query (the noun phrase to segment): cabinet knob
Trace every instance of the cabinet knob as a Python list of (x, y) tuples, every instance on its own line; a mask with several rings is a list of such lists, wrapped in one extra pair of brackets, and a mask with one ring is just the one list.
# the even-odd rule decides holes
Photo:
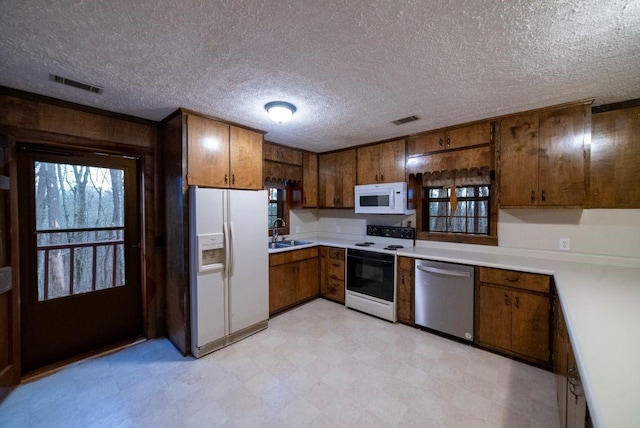
[(510, 302), (509, 301), (509, 295), (505, 293), (504, 298), (505, 296), (505, 305), (508, 306), (509, 306)]
[(444, 147), (444, 142), (442, 138), (440, 138), (439, 143), (440, 147)]
[(544, 190), (542, 190), (541, 195), (541, 199), (544, 203), (546, 200), (546, 191)]
[(375, 181), (378, 182), (378, 174), (376, 174), (375, 177)]
[(380, 181), (383, 182), (384, 180), (384, 175), (382, 172), (380, 176)]
[(451, 147), (450, 146), (450, 138), (448, 135), (447, 140), (447, 148)]
[(535, 202), (535, 192), (533, 189), (531, 192), (531, 202)]
[(232, 184), (235, 184), (235, 174), (232, 174)]
[(227, 184), (228, 182), (228, 174), (225, 174), (224, 177), (224, 183)]

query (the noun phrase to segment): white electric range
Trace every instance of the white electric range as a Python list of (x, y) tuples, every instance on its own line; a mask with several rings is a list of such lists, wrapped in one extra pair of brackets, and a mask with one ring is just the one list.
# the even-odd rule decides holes
[(395, 278), (396, 266), (396, 254), (397, 249), (415, 245), (415, 229), (406, 227), (379, 226), (369, 225), (367, 229), (366, 241), (354, 244), (357, 248), (347, 248), (347, 272), (345, 298), (345, 306), (364, 312), (392, 322), (396, 322), (396, 282)]

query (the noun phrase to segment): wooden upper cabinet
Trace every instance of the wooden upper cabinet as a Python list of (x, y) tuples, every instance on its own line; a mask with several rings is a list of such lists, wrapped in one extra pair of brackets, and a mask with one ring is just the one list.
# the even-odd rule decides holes
[(229, 179), (229, 125), (196, 115), (188, 114), (185, 119), (187, 131), (187, 184), (205, 187), (228, 187)]
[(368, 146), (357, 149), (357, 184), (371, 184), (397, 182), (405, 180), (405, 140), (397, 140), (395, 141)]
[(466, 147), (483, 144), (489, 144), (491, 141), (491, 122), (484, 122), (476, 124), (452, 129), (451, 129), (446, 132), (445, 140), (446, 148), (451, 149)]
[(262, 134), (242, 128), (230, 126), (230, 155), (229, 159), (231, 176), (229, 187), (235, 189), (248, 189), (259, 190), (263, 188), (263, 162), (262, 157), (263, 138)]
[(187, 184), (208, 187), (260, 190), (263, 186), (262, 169), (263, 164), (262, 155), (262, 134), (192, 114), (187, 114), (185, 120), (187, 131)]
[(319, 156), (319, 191), (318, 204), (320, 208), (354, 208), (354, 190), (356, 175), (356, 149), (351, 149), (322, 155)]
[(538, 113), (511, 117), (502, 121), (500, 127), (501, 132), (500, 163), (500, 179), (499, 192), (500, 204), (504, 206), (528, 206), (536, 204), (538, 171), (538, 142), (539, 126)]
[(640, 107), (636, 107), (593, 114), (592, 123), (590, 186), (590, 208), (640, 208), (640, 152)]
[(310, 153), (303, 153), (302, 156), (303, 191), (302, 200), (302, 208), (314, 208), (318, 206), (318, 155)]
[(285, 163), (293, 165), (302, 165), (303, 161), (303, 154), (301, 151), (286, 147), (268, 143), (265, 143), (263, 147), (264, 151), (263, 155), (265, 160), (269, 160), (275, 162)]
[(438, 131), (423, 133), (410, 137), (407, 142), (407, 155), (420, 155), (438, 151), (461, 148), (491, 143), (491, 122), (483, 122), (475, 124), (451, 129), (444, 131)]
[(508, 117), (502, 120), (500, 126), (499, 169), (499, 198), (501, 207), (583, 207), (585, 200), (585, 182), (587, 163), (584, 141), (590, 137), (590, 107), (587, 103), (574, 106)]
[(539, 172), (538, 183), (540, 194), (539, 200), (542, 205), (549, 206), (583, 206), (586, 198), (585, 187), (585, 172), (587, 162), (585, 148), (585, 136), (590, 136), (591, 116), (589, 105), (581, 105), (573, 107), (548, 111), (540, 114), (539, 156)]

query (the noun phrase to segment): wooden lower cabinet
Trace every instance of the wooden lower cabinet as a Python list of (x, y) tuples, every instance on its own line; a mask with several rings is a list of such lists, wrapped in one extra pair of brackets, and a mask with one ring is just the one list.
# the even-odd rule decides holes
[(553, 309), (554, 316), (553, 329), (553, 369), (556, 381), (557, 402), (559, 414), (560, 428), (592, 427), (593, 425), (589, 414), (588, 407), (582, 386), (579, 373), (570, 341), (559, 299), (555, 295)]
[(414, 278), (414, 258), (399, 256), (397, 266), (397, 298), (396, 303), (397, 321), (411, 325), (415, 325), (415, 312), (414, 295), (415, 291)]
[(345, 250), (341, 248), (327, 247), (320, 247), (320, 296), (336, 301), (340, 303), (345, 303)]
[(270, 255), (269, 282), (269, 314), (272, 315), (285, 309), (318, 296), (319, 291), (318, 276), (318, 248), (309, 248), (308, 249), (296, 250)]
[(550, 339), (551, 329), (551, 307), (550, 280), (548, 276), (485, 268), (478, 268), (478, 282), (476, 290), (476, 344), (544, 366), (551, 365)]

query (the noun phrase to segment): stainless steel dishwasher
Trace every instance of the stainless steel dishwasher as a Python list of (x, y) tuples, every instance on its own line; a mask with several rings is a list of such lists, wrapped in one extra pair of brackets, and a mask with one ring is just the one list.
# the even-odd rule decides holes
[(469, 341), (473, 340), (474, 314), (474, 267), (472, 266), (425, 260), (416, 260), (415, 271), (415, 324)]

